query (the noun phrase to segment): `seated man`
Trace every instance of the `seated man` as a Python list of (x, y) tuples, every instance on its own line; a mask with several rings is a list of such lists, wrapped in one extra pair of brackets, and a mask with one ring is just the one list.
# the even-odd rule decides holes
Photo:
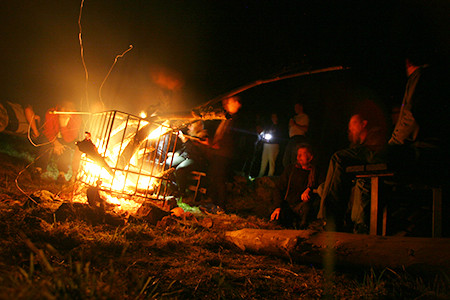
[[(448, 148), (449, 125), (446, 119), (448, 115), (448, 96), (446, 71), (438, 71), (436, 67), (428, 64), (430, 58), (429, 53), (417, 45), (410, 48), (407, 54), (406, 65), (408, 80), (398, 120), (388, 144), (380, 151), (380, 143), (366, 142), (368, 134), (364, 139), (359, 147), (342, 150), (335, 153), (331, 159), (324, 187), (318, 218), (326, 220), (326, 226), (331, 230), (344, 230), (344, 219), (352, 183), (352, 178), (344, 172), (347, 166), (371, 163), (387, 162), (397, 174), (402, 173), (409, 176), (421, 175), (422, 179), (431, 176), (442, 178), (448, 175), (449, 158), (445, 153)], [(369, 198), (370, 183), (357, 184), (357, 196)], [(370, 200), (360, 200), (360, 217), (354, 222), (368, 222), (363, 213), (364, 207), (366, 207)], [(360, 123), (360, 125), (368, 126), (372, 122)], [(358, 211), (353, 204), (353, 211)]]
[[(78, 138), (82, 120), (79, 114), (70, 114), (70, 112), (75, 112), (75, 103), (67, 101), (62, 103), (55, 108), (48, 110), (45, 117), (42, 145), (39, 149), (38, 157), (35, 163), (35, 168), (32, 174), (34, 178), (39, 179), (42, 172), (45, 171), (51, 159), (52, 155), (56, 156), (56, 162), (59, 173), (57, 180), (58, 185), (66, 182), (66, 175), (72, 166), (72, 178), (75, 178), (81, 152), (77, 148), (75, 143)], [(59, 111), (61, 114), (54, 113)]]
[(177, 188), (175, 192), (176, 196), (183, 196), (186, 191), (188, 183), (188, 176), (193, 171), (201, 171), (206, 169), (206, 158), (203, 150), (202, 149), (203, 145), (197, 142), (200, 138), (204, 143), (207, 138), (207, 132), (203, 126), (203, 121), (199, 120), (190, 124), (188, 127), (187, 136), (180, 132), (179, 137), (183, 144), (182, 148), (173, 154), (173, 161), (171, 156), (166, 160), (166, 167), (171, 167), (175, 168), (175, 172), (171, 174), (171, 179), (177, 183)]
[[(381, 126), (375, 126), (374, 121), (370, 122), (368, 117), (361, 114), (356, 114), (351, 117), (348, 125), (349, 137), (351, 144), (350, 148), (341, 150), (334, 153), (330, 161), (326, 178), (324, 182), (318, 219), (326, 220), (326, 229), (341, 231), (349, 231), (349, 224), (345, 224), (345, 218), (349, 205), (351, 189), (354, 185), (354, 176), (345, 172), (347, 166), (369, 163), (376, 163), (384, 161), (383, 154), (383, 148), (386, 142), (385, 136), (385, 132)], [(369, 196), (370, 184), (367, 180), (357, 180), (355, 187), (353, 200), (351, 209), (352, 213), (352, 220), (355, 229), (363, 228), (368, 228), (367, 209), (370, 208), (370, 200)]]
[(310, 212), (318, 197), (312, 192), (319, 185), (318, 173), (313, 162), (314, 157), (310, 146), (306, 144), (301, 144), (297, 154), (297, 162), (288, 166), (283, 172), (278, 183), (274, 191), (274, 199), (276, 208), (271, 215), (271, 221), (276, 220), (278, 224), (286, 228), (293, 228), (297, 222), (300, 229), (307, 228), (309, 218), (312, 214)]

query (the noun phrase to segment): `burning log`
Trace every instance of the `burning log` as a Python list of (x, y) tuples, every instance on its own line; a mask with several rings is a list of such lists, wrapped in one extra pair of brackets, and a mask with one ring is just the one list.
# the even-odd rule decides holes
[(273, 255), (302, 263), (309, 263), (324, 264), (328, 258), (332, 258), (334, 263), (339, 266), (371, 267), (399, 269), (404, 267), (414, 269), (450, 269), (450, 238), (429, 238), (363, 235), (356, 234), (333, 232), (323, 232), (311, 230), (274, 230), (244, 229), (235, 231), (229, 231), (225, 233), (225, 240), (243, 250), (259, 254)]
[(76, 142), (76, 144), (80, 151), (86, 154), (96, 163), (107, 170), (109, 174), (113, 175), (113, 171), (104, 158), (98, 153), (97, 149), (90, 139), (90, 134), (86, 132), (86, 137), (84, 140)]

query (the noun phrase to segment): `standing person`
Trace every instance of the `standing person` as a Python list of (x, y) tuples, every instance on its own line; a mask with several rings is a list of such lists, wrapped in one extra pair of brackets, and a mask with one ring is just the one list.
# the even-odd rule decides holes
[(286, 228), (292, 228), (297, 221), (299, 226), (302, 229), (306, 228), (309, 220), (312, 215), (311, 210), (316, 203), (318, 196), (312, 192), (320, 183), (320, 175), (314, 163), (314, 155), (311, 146), (307, 144), (301, 144), (297, 152), (297, 162), (287, 167), (283, 172), (274, 190), (274, 195), (275, 209), (271, 215), (271, 221), (276, 220), (277, 223)]
[(282, 129), (278, 121), (278, 115), (275, 113), (271, 113), (271, 124), (265, 128), (261, 134), (262, 136), (263, 148), (260, 171), (258, 177), (264, 176), (267, 166), (269, 166), (268, 176), (273, 176), (275, 172), (276, 162), (277, 157), (279, 153), (281, 138), (282, 140)]
[[(62, 184), (66, 182), (66, 175), (72, 165), (72, 176), (75, 176), (78, 165), (80, 153), (75, 144), (75, 142), (79, 136), (79, 132), (82, 120), (79, 114), (69, 114), (76, 111), (74, 103), (69, 101), (65, 101), (53, 108), (48, 110), (45, 116), (45, 120), (43, 134), (44, 145), (39, 148), (38, 157), (35, 163), (35, 168), (32, 175), (39, 178), (41, 174), (46, 168), (52, 156), (56, 156), (56, 161), (59, 172), (57, 179), (57, 184)], [(60, 112), (64, 114), (57, 114), (54, 112)]]
[(449, 96), (447, 70), (439, 70), (437, 63), (433, 64), (432, 49), (423, 49), (428, 46), (423, 44), (410, 47), (406, 55), (405, 66), (408, 79), (398, 119), (389, 142), (388, 162), (398, 169), (404, 168), (407, 173), (412, 171), (427, 176), (441, 177), (442, 172), (448, 172), (448, 160), (449, 133), (449, 124), (448, 120), (449, 108), (448, 102)]
[(289, 140), (287, 145), (285, 151), (283, 158), (283, 164), (284, 168), (296, 162), (297, 151), (298, 147), (301, 143), (305, 143), (307, 140), (305, 136), (308, 130), (309, 124), (309, 117), (304, 111), (303, 105), (299, 103), (294, 104), (294, 108), (296, 115), (290, 119), (289, 124)]
[(210, 195), (214, 204), (222, 210), (226, 212), (227, 206), (226, 183), (233, 170), (233, 160), (236, 156), (237, 149), (236, 148), (239, 141), (239, 119), (238, 112), (242, 106), (240, 97), (235, 96), (222, 100), (223, 107), (228, 114), (228, 118), (221, 121), (212, 140), (210, 140), (210, 149), (208, 175), (211, 184), (208, 190), (210, 191)]

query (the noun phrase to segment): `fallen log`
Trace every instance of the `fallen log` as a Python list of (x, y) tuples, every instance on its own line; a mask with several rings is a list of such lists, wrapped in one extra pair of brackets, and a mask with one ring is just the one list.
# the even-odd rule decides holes
[(258, 254), (273, 255), (300, 263), (341, 266), (346, 267), (366, 267), (399, 269), (404, 268), (428, 270), (434, 270), (441, 269), (450, 270), (450, 238), (430, 238), (383, 236), (365, 235), (346, 233), (309, 230), (277, 230), (243, 229), (235, 231), (229, 231), (225, 233), (225, 240), (243, 250)]

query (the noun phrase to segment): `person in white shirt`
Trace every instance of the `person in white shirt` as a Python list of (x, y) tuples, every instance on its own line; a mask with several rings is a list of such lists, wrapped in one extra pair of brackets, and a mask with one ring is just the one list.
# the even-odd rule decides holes
[(299, 103), (294, 104), (294, 108), (296, 115), (290, 119), (289, 124), (289, 140), (287, 145), (285, 151), (283, 158), (283, 164), (284, 168), (296, 162), (297, 151), (300, 144), (307, 142), (306, 134), (308, 130), (309, 124), (309, 119), (308, 115), (304, 112), (303, 105)]

